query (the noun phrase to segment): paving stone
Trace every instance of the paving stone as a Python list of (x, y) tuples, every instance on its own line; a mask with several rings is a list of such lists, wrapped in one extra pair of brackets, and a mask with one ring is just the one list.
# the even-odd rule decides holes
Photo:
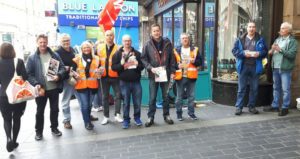
[(291, 157), (296, 157), (300, 158), (300, 154), (296, 152), (282, 152), (279, 154), (272, 155), (271, 153), (271, 156), (275, 159), (285, 159)]
[(279, 148), (284, 147), (284, 145), (280, 143), (275, 143), (274, 144), (270, 144), (262, 145), (262, 147), (266, 148), (264, 149), (268, 149)]
[(209, 151), (207, 152), (203, 152), (199, 153), (202, 154), (200, 155), (204, 157), (208, 157), (221, 155), (224, 153), (221, 151)]
[(238, 151), (243, 152), (247, 152), (260, 150), (264, 149), (260, 146), (250, 146), (248, 147), (238, 148), (237, 147)]

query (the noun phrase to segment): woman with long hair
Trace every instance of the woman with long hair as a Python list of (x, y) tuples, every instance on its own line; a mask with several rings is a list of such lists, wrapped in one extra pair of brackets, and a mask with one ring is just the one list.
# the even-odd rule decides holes
[(28, 78), (23, 60), (19, 59), (16, 66), (14, 64), (14, 58), (16, 58), (16, 54), (13, 46), (9, 43), (3, 43), (0, 47), (0, 83), (1, 87), (0, 88), (0, 108), (4, 123), (4, 128), (6, 135), (7, 139), (7, 143), (6, 147), (8, 152), (10, 152), (17, 148), (19, 144), (18, 145), (17, 138), (19, 133), (21, 122), (21, 118), (25, 110), (26, 104), (26, 102), (24, 102), (16, 104), (11, 104), (8, 102), (8, 98), (6, 94), (6, 89), (14, 75), (15, 69), (17, 74), (17, 75), (21, 76), (25, 81)]

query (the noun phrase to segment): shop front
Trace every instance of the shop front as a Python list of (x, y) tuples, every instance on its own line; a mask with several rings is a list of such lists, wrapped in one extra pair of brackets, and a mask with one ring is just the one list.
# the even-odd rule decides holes
[[(104, 34), (103, 30), (99, 27), (97, 23), (99, 14), (105, 6), (108, 0), (94, 1), (96, 0), (59, 0), (57, 4), (58, 12), (58, 28), (60, 33), (66, 33), (70, 34), (72, 39), (71, 46), (80, 45), (83, 41), (88, 40), (104, 42)], [(118, 17), (112, 30), (115, 32), (115, 42), (118, 44), (122, 44), (121, 39), (124, 34), (132, 35), (133, 46), (135, 48), (140, 50), (139, 45), (139, 36), (133, 36), (134, 35), (139, 35), (139, 27), (138, 6), (138, 2), (130, 1), (124, 1), (124, 5), (122, 6)]]
[[(227, 105), (233, 105), (235, 104), (238, 85), (237, 83), (238, 77), (235, 66), (236, 62), (234, 57), (231, 51), (235, 41), (239, 36), (246, 32), (247, 23), (250, 21), (255, 21), (257, 31), (265, 40), (268, 47), (269, 47), (277, 34), (282, 18), (278, 13), (282, 12), (282, 7), (279, 3), (283, 1), (267, 0), (230, 0), (226, 1), (218, 0), (216, 2), (217, 9), (216, 10), (216, 15), (218, 22), (216, 26), (217, 31), (215, 48), (217, 53), (214, 58), (213, 67), (213, 75), (212, 82), (213, 92), (212, 98), (214, 102)], [(257, 102), (257, 106), (270, 105), (272, 98), (272, 90), (270, 62), (267, 57), (263, 61), (264, 70), (262, 75), (260, 76)], [(245, 100), (247, 101), (247, 96)]]
[(199, 0), (186, 1), (176, 0), (155, 0), (152, 5), (153, 13), (152, 11), (156, 23), (161, 24), (163, 36), (168, 38), (172, 43), (174, 47), (180, 46), (180, 34), (184, 32), (189, 34), (191, 39), (192, 44), (200, 49), (203, 60), (203, 65), (199, 68), (199, 73), (198, 78), (196, 84), (195, 95), (196, 101), (203, 100), (210, 100), (212, 96), (211, 95), (211, 61), (213, 56), (214, 28), (214, 18), (215, 4), (214, 0), (199, 1)]

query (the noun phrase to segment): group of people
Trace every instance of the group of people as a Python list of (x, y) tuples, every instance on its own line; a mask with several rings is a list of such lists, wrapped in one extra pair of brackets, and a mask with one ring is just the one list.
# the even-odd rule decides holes
[[(237, 61), (238, 83), (238, 88), (236, 104), (235, 103), (236, 108), (235, 115), (241, 115), (244, 104), (244, 99), (246, 92), (247, 85), (250, 85), (249, 98), (247, 106), (250, 113), (254, 114), (258, 114), (259, 112), (255, 107), (256, 100), (258, 92), (259, 81), (259, 77), (263, 70), (262, 60), (268, 55), (271, 60), (270, 66), (271, 65), (273, 73), (273, 100), (271, 106), (267, 106), (262, 110), (269, 112), (278, 112), (278, 116), (285, 116), (288, 114), (288, 110), (290, 103), (290, 93), (291, 77), (292, 71), (295, 65), (295, 61), (297, 52), (297, 42), (292, 33), (292, 25), (287, 22), (282, 23), (279, 32), (279, 36), (272, 45), (269, 51), (265, 43), (264, 38), (257, 33), (255, 22), (249, 22), (247, 26), (247, 32), (237, 39), (232, 50), (233, 55), (236, 57)], [(282, 97), (282, 102), (279, 101)]]
[[(5, 91), (10, 81), (14, 75), (14, 71), (25, 80), (29, 81), (38, 91), (38, 96), (35, 100), (37, 107), (35, 128), (36, 134), (34, 139), (39, 140), (43, 139), (44, 121), (44, 114), (46, 103), (49, 99), (51, 130), (52, 134), (61, 137), (62, 133), (58, 128), (59, 102), (59, 94), (62, 93), (61, 100), (61, 106), (64, 117), (63, 121), (65, 129), (72, 129), (71, 119), (70, 102), (73, 95), (78, 99), (83, 119), (84, 125), (87, 130), (91, 130), (95, 127), (92, 122), (99, 119), (91, 115), (92, 105), (103, 106), (104, 117), (101, 123), (103, 125), (110, 123), (109, 112), (109, 96), (111, 86), (115, 97), (114, 102), (115, 109), (114, 116), (115, 121), (122, 123), (124, 129), (129, 128), (131, 123), (130, 112), (131, 98), (133, 105), (133, 117), (135, 124), (139, 126), (143, 125), (141, 118), (141, 109), (142, 89), (140, 81), (141, 77), (141, 72), (144, 68), (148, 71), (149, 83), (149, 107), (145, 127), (151, 127), (154, 123), (158, 88), (161, 88), (163, 104), (163, 117), (166, 123), (170, 125), (174, 123), (169, 112), (169, 101), (168, 96), (169, 82), (175, 80), (177, 91), (177, 95), (175, 103), (177, 118), (180, 122), (184, 119), (182, 109), (184, 92), (188, 98), (188, 116), (194, 120), (198, 119), (194, 112), (195, 86), (198, 75), (198, 69), (203, 63), (199, 49), (191, 45), (189, 35), (185, 33), (180, 34), (181, 45), (174, 49), (169, 39), (162, 38), (161, 29), (158, 24), (152, 24), (151, 29), (151, 37), (145, 44), (141, 53), (132, 47), (132, 40), (130, 35), (123, 35), (121, 47), (114, 43), (114, 33), (109, 30), (105, 32), (105, 43), (95, 46), (87, 40), (81, 44), (81, 51), (78, 55), (70, 45), (71, 36), (65, 33), (61, 37), (61, 46), (54, 52), (48, 46), (48, 37), (43, 34), (37, 35), (37, 50), (29, 57), (25, 67), (24, 62), (20, 59), (15, 67), (14, 62), (16, 54), (12, 45), (8, 43), (3, 43), (0, 48), (0, 108), (4, 121), (4, 127), (7, 138), (7, 149), (9, 153), (19, 146), (17, 140), (21, 124), (20, 119), (25, 110), (26, 102), (15, 104), (10, 104)], [(290, 102), (290, 94), (291, 72), (295, 64), (297, 49), (297, 42), (291, 34), (292, 25), (286, 22), (282, 23), (278, 37), (269, 52), (263, 38), (256, 31), (255, 22), (249, 22), (247, 26), (247, 33), (238, 38), (231, 53), (237, 58), (238, 88), (235, 115), (241, 115), (244, 104), (243, 100), (246, 93), (246, 86), (250, 85), (249, 101), (247, 105), (250, 113), (255, 114), (259, 113), (255, 106), (258, 89), (259, 77), (263, 70), (262, 59), (268, 55), (272, 55), (273, 81), (273, 101), (271, 106), (263, 109), (267, 111), (277, 111), (281, 117), (287, 115)], [(59, 62), (58, 70), (51, 80), (47, 80), (47, 69), (52, 58)], [(281, 93), (283, 97), (282, 107), (279, 103)], [(121, 103), (123, 103), (123, 118), (121, 114)]]
[[(153, 126), (156, 109), (156, 99), (159, 86), (162, 90), (163, 110), (163, 118), (167, 124), (174, 124), (169, 112), (169, 101), (168, 97), (169, 81), (175, 80), (177, 87), (177, 96), (175, 104), (176, 106), (177, 118), (180, 122), (184, 119), (182, 115), (182, 102), (184, 94), (184, 90), (187, 90), (188, 102), (188, 114), (191, 119), (196, 120), (198, 119), (194, 111), (194, 102), (195, 96), (194, 89), (198, 74), (198, 67), (202, 65), (202, 60), (198, 47), (191, 46), (189, 34), (181, 33), (181, 45), (174, 49), (169, 39), (162, 37), (160, 25), (154, 23), (151, 27), (151, 37), (148, 42), (144, 45), (142, 53), (132, 47), (132, 40), (130, 35), (124, 35), (122, 38), (122, 46), (118, 46), (114, 42), (114, 34), (111, 30), (105, 31), (105, 40), (104, 44), (94, 46), (90, 41), (84, 41), (81, 45), (81, 50), (78, 55), (70, 45), (71, 36), (67, 34), (62, 34), (60, 41), (61, 45), (57, 50), (53, 51), (48, 46), (48, 37), (43, 34), (37, 35), (37, 50), (29, 56), (26, 66), (22, 60), (18, 58), (18, 65), (14, 67), (14, 60), (17, 56), (11, 43), (3, 43), (0, 48), (0, 107), (4, 122), (4, 127), (7, 138), (7, 150), (10, 152), (18, 147), (17, 139), (21, 124), (20, 119), (25, 110), (26, 102), (15, 104), (10, 104), (5, 92), (8, 85), (13, 76), (14, 71), (25, 80), (28, 80), (38, 91), (38, 96), (35, 100), (37, 107), (35, 129), (36, 133), (35, 140), (43, 140), (44, 120), (44, 113), (47, 102), (49, 99), (50, 111), (51, 132), (55, 136), (61, 136), (62, 132), (58, 128), (59, 102), (59, 94), (62, 93), (61, 100), (61, 106), (64, 118), (63, 121), (65, 129), (72, 129), (71, 119), (70, 102), (73, 95), (78, 99), (83, 119), (84, 125), (87, 130), (91, 130), (95, 127), (91, 121), (99, 119), (91, 115), (92, 106), (96, 104), (98, 106), (103, 105), (104, 116), (101, 124), (104, 125), (110, 123), (109, 112), (109, 100), (110, 88), (112, 87), (115, 99), (114, 100), (115, 111), (114, 116), (115, 121), (122, 123), (122, 127), (125, 129), (129, 128), (131, 123), (130, 112), (131, 98), (133, 103), (134, 111), (133, 115), (134, 123), (138, 126), (143, 125), (141, 118), (141, 113), (142, 87), (140, 82), (141, 76), (141, 71), (145, 68), (148, 72), (149, 76), (149, 103), (148, 118), (144, 126), (148, 127)], [(49, 81), (47, 73), (50, 59), (58, 62), (57, 71)], [(121, 103), (123, 103), (123, 118), (121, 115)]]

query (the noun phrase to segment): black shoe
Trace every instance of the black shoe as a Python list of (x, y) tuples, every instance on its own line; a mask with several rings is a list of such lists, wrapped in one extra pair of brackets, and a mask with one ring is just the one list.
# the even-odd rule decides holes
[(43, 137), (42, 133), (36, 133), (35, 140), (37, 140), (38, 141), (43, 139)]
[(250, 107), (249, 110), (250, 113), (254, 114), (258, 114), (260, 112), (254, 107)]
[(13, 142), (13, 146), (15, 150), (19, 145), (19, 143), (17, 142)]
[(87, 123), (85, 127), (87, 130), (93, 130), (94, 126), (92, 123)]
[(152, 118), (148, 118), (147, 122), (145, 123), (145, 127), (149, 127), (153, 125), (154, 123), (154, 119)]
[(263, 110), (263, 111), (268, 112), (279, 112), (279, 108), (275, 108), (271, 106), (266, 106), (268, 107), (264, 107)]
[(278, 116), (286, 116), (288, 113), (288, 109), (281, 109), (278, 114)]
[(236, 108), (235, 115), (241, 115), (242, 113), (242, 109), (238, 108)]
[(198, 120), (197, 116), (194, 114), (189, 114), (189, 117), (193, 120)]
[(10, 152), (14, 150), (14, 145), (13, 141), (8, 141), (6, 147), (8, 152)]
[(165, 118), (164, 119), (166, 123), (170, 125), (174, 124), (174, 123), (170, 116), (168, 115), (163, 117)]
[(98, 118), (91, 115), (90, 116), (90, 120), (93, 121), (98, 121)]
[(56, 136), (61, 136), (62, 134), (63, 133), (56, 128), (55, 128), (53, 129), (52, 130), (52, 134)]

